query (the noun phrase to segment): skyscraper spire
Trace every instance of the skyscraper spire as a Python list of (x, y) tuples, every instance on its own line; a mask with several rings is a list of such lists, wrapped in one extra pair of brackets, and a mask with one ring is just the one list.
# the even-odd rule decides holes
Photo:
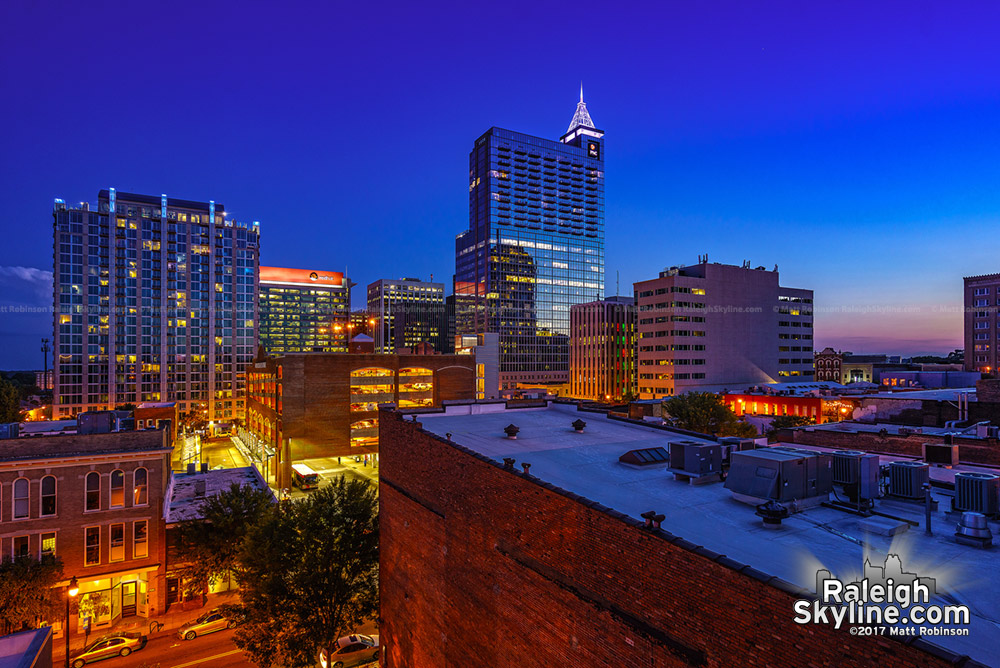
[(580, 99), (575, 112), (568, 129), (567, 134), (579, 127), (583, 127), (592, 129), (596, 128), (590, 116), (583, 98), (583, 85), (581, 80), (580, 89)]

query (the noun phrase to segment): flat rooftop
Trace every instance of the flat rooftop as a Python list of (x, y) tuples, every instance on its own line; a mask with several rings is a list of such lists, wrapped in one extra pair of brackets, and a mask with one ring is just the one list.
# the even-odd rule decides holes
[(967, 438), (978, 438), (975, 426), (953, 427), (949, 428), (928, 426), (904, 425), (893, 423), (871, 423), (851, 421), (832, 422), (816, 425), (809, 425), (795, 428), (796, 431), (823, 431), (847, 433), (878, 433), (884, 429), (887, 434), (895, 435), (918, 434), (941, 436), (950, 434)]
[(238, 468), (211, 470), (203, 473), (183, 474), (173, 473), (168, 487), (164, 509), (164, 519), (167, 525), (188, 520), (201, 518), (201, 504), (207, 498), (229, 489), (233, 484), (251, 486), (261, 490), (270, 491), (268, 486), (254, 467), (242, 467)]
[[(953, 536), (958, 516), (943, 511), (951, 506), (947, 491), (933, 490), (940, 509), (933, 513), (934, 536), (923, 534), (923, 504), (880, 498), (876, 510), (920, 524), (892, 538), (867, 533), (859, 524), (864, 518), (833, 508), (814, 507), (783, 520), (780, 530), (765, 529), (753, 506), (736, 501), (721, 482), (694, 486), (674, 479), (664, 463), (638, 468), (619, 463), (618, 458), (629, 450), (662, 446), (675, 441), (702, 441), (689, 435), (652, 426), (612, 419), (603, 414), (577, 411), (575, 405), (551, 404), (545, 408), (505, 409), (503, 404), (450, 405), (442, 413), (424, 413), (417, 416), (424, 429), (443, 437), (450, 432), (453, 442), (499, 462), (508, 457), (531, 464), (531, 476), (640, 520), (640, 513), (652, 510), (665, 515), (663, 530), (814, 592), (817, 570), (824, 567), (844, 579), (860, 579), (866, 557), (880, 566), (888, 553), (899, 554), (905, 571), (937, 578), (938, 598), (949, 604), (968, 604), (973, 616), (968, 637), (924, 637), (934, 643), (992, 666), (1000, 655), (1000, 598), (994, 574), (1000, 569), (1000, 549), (982, 550), (958, 544)], [(521, 429), (515, 440), (506, 439), (503, 428), (512, 423)], [(588, 423), (583, 433), (576, 433), (569, 425), (578, 418)], [(1000, 527), (992, 521), (990, 526), (1000, 545)]]
[(976, 390), (975, 386), (968, 388), (948, 388), (924, 390), (900, 390), (892, 392), (888, 391), (865, 395), (865, 399), (878, 398), (883, 399), (916, 400), (957, 401), (959, 395), (963, 394), (968, 395), (968, 400), (972, 402), (977, 401)]

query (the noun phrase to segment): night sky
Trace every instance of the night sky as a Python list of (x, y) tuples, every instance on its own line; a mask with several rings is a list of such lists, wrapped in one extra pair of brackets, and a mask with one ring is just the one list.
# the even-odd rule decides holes
[(568, 128), (582, 79), (589, 111), (606, 136), (606, 293), (614, 295), (616, 270), (624, 293), (666, 266), (695, 263), (700, 253), (725, 263), (779, 266), (783, 285), (816, 290), (816, 349), (829, 345), (857, 352), (942, 353), (961, 346), (961, 277), (1000, 271), (996, 240), (1000, 193), (1000, 51), (995, 47), (1000, 5), (990, 3), (846, 2), (455, 3), (57, 2), (8, 0), (0, 5), (0, 93), (0, 226), (0, 368), (41, 368), (40, 337), (52, 335), (51, 314), (13, 311), (51, 308), (52, 199), (95, 202), (100, 188), (220, 202), (239, 220), (261, 221), (262, 264), (349, 271), (356, 306), (363, 305), (365, 284), (381, 277), (413, 276), (451, 283), (455, 238), (468, 221), (468, 154), (476, 137), (493, 125), (556, 139)]

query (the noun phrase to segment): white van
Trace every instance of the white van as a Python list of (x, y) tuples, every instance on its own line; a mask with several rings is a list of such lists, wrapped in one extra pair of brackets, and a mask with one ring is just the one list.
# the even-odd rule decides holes
[(319, 487), (321, 479), (320, 475), (305, 464), (292, 464), (292, 484), (302, 490), (307, 490)]

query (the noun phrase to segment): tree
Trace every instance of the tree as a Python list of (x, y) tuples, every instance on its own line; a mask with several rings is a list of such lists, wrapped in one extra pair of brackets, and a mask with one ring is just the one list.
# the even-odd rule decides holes
[(43, 621), (54, 619), (58, 614), (62, 600), (59, 591), (52, 589), (61, 578), (63, 570), (61, 560), (51, 555), (44, 555), (40, 560), (27, 556), (12, 559), (5, 555), (0, 565), (0, 634), (4, 635), (28, 628), (35, 628)]
[(23, 418), (20, 408), (21, 393), (15, 384), (0, 377), (0, 423), (20, 422)]
[(269, 491), (250, 486), (233, 483), (229, 488), (203, 500), (199, 508), (199, 518), (182, 522), (179, 527), (178, 540), (178, 555), (183, 565), (180, 569), (182, 579), (189, 593), (201, 593), (206, 584), (212, 584), (231, 573), (238, 575), (240, 563), (238, 558), (245, 538), (251, 528), (258, 524), (274, 504), (275, 499)]
[(379, 530), (376, 491), (366, 481), (346, 480), (342, 475), (330, 485), (315, 492), (302, 501), (284, 501), (251, 530), (244, 541), (240, 557), (240, 612), (247, 621), (237, 629), (235, 643), (263, 668), (279, 665), (295, 668), (315, 665), (321, 649), (329, 655), (337, 640), (377, 613), (378, 604), (378, 542)]
[(137, 406), (133, 403), (123, 403), (115, 406), (115, 411), (129, 411), (131, 412), (136, 410)]
[(195, 409), (180, 414), (180, 422), (182, 427), (187, 431), (199, 431), (204, 429), (208, 426), (208, 421), (202, 412)]
[(783, 429), (790, 429), (816, 423), (814, 419), (806, 416), (788, 415), (774, 417), (771, 422), (766, 433), (769, 437), (775, 435), (779, 431)]
[(734, 412), (725, 406), (720, 397), (714, 394), (705, 392), (690, 392), (665, 400), (663, 404), (664, 409), (673, 419), (676, 427), (701, 433), (725, 436), (754, 437), (758, 435), (754, 427), (744, 422), (740, 422)]

